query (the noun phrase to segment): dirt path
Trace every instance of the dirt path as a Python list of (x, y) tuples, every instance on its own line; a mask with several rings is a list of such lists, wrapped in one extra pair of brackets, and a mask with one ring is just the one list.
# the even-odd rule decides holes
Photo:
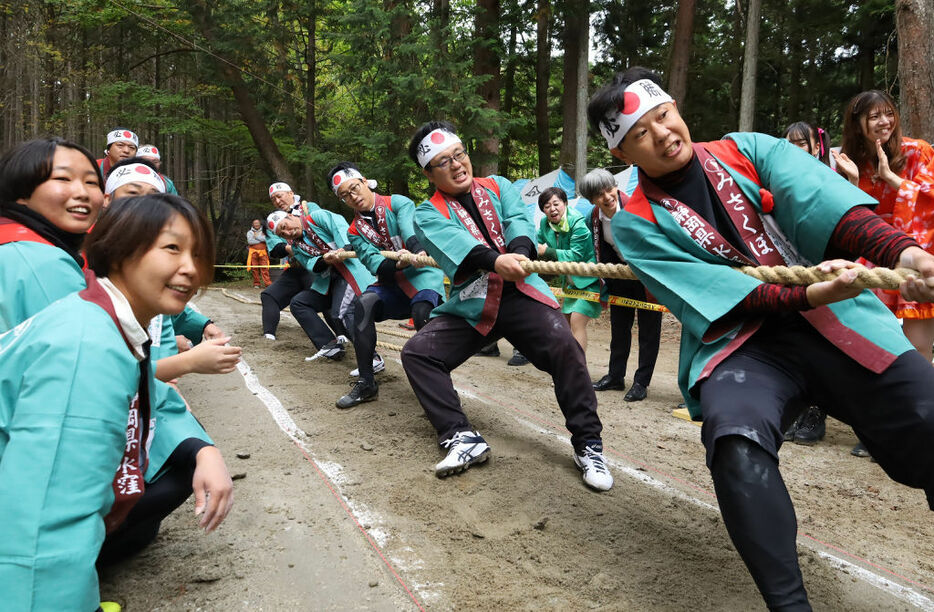
[[(501, 340), (502, 358), (472, 358), (454, 373), (468, 415), (492, 446), (492, 460), (457, 477), (438, 480), (432, 466), (441, 458), (432, 430), (406, 381), (396, 353), (385, 349), (379, 401), (338, 412), (333, 402), (347, 390), (353, 360), (304, 362), (313, 351), (295, 321), (284, 314), (276, 343), (261, 338), (258, 306), (240, 303), (212, 289), (196, 302), (244, 347), (246, 363), (305, 435), (299, 435), (309, 458), (284, 434), (263, 402), (246, 390), (242, 374), (184, 379), (181, 389), (224, 453), (232, 472), (247, 475), (236, 483), (236, 509), (218, 533), (206, 537), (196, 532), (190, 504), (167, 520), (158, 541), (136, 560), (105, 576), (101, 592), (128, 609), (288, 609), (604, 609), (608, 610), (763, 609), (758, 593), (731, 544), (720, 520), (696, 425), (670, 417), (679, 400), (675, 379), (679, 328), (673, 319), (666, 321), (658, 367), (646, 402), (626, 404), (620, 391), (599, 394), (604, 439), (617, 481), (613, 491), (591, 493), (580, 480), (548, 377), (531, 367), (506, 367), (509, 345)], [(831, 421), (826, 442), (812, 448), (787, 445), (781, 451), (783, 470), (797, 510), (802, 567), (813, 606), (822, 610), (934, 609), (934, 528), (922, 494), (889, 481), (876, 464), (848, 455), (856, 437), (841, 424)], [(603, 321), (592, 328), (588, 359), (594, 379), (605, 373), (609, 333)], [(405, 339), (383, 334), (380, 340), (401, 345)], [(243, 288), (236, 292), (255, 301), (258, 292)], [(392, 322), (380, 327), (401, 332)]]

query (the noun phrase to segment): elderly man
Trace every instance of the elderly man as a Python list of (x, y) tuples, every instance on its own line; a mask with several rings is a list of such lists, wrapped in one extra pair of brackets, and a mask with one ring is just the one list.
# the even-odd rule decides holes
[(416, 235), (453, 283), (448, 301), (434, 310), (431, 321), (406, 343), (401, 356), (405, 372), (447, 455), (434, 469), (438, 478), (460, 472), (489, 457), (489, 447), (464, 414), (449, 373), (483, 346), (503, 336), (537, 367), (551, 374), (555, 387), (555, 394), (571, 434), (574, 459), (587, 485), (598, 490), (609, 490), (614, 482), (604, 459), (596, 397), (588, 374), (584, 353), (546, 284), (535, 274), (527, 274), (519, 263), (536, 255), (535, 230), (516, 189), (503, 177), (475, 178), (467, 151), (450, 122), (430, 122), (418, 128), (411, 141), (408, 154), (437, 189), (431, 198), (415, 208)]
[[(276, 280), (260, 294), (262, 309), (262, 322), (264, 337), (274, 342), (280, 318), (280, 311), (287, 306), (311, 342), (329, 359), (338, 360), (344, 356), (344, 330), (342, 325), (326, 316), (327, 324), (318, 316), (315, 306), (317, 302), (310, 290), (314, 278), (298, 261), (294, 260), (290, 242), (276, 235), (274, 229), (267, 224), (266, 245), (270, 258), (288, 259), (288, 266)], [(301, 202), (289, 185), (283, 182), (274, 182), (269, 189), (270, 200), (279, 210), (293, 216), (300, 216), (303, 210), (320, 210), (313, 202)]]
[[(586, 174), (580, 185), (580, 193), (593, 203), (594, 207), (588, 221), (588, 228), (592, 231), (595, 254), (599, 263), (625, 263), (609, 229), (611, 220), (629, 198), (617, 187), (614, 177), (605, 169), (597, 169)], [(632, 341), (632, 328), (636, 317), (637, 309), (632, 307), (610, 305), (611, 335), (608, 373), (593, 385), (597, 391), (625, 389), (625, 377)], [(651, 381), (659, 350), (662, 315), (658, 310), (638, 309), (638, 341), (639, 345), (638, 367), (633, 377), (633, 382), (623, 399), (628, 402), (640, 401), (646, 398), (649, 385)], [(644, 285), (637, 280), (602, 279), (603, 293), (645, 302), (647, 297)]]
[[(630, 68), (595, 94), (588, 107), (589, 122), (602, 133), (614, 158), (639, 167), (639, 185), (624, 209), (614, 216), (610, 227), (621, 253), (652, 294), (683, 322), (679, 382), (692, 416), (703, 419), (702, 438), (725, 526), (770, 610), (810, 610), (798, 562), (795, 513), (779, 469), (777, 453), (788, 425), (806, 405), (819, 404), (831, 415), (852, 426), (885, 471), (896, 481), (926, 490), (929, 505), (934, 508), (934, 368), (902, 335), (897, 320), (871, 292), (851, 287), (857, 275), (852, 260), (861, 255), (881, 266), (915, 268), (921, 275), (901, 284), (902, 295), (913, 301), (934, 300), (934, 257), (870, 212), (876, 201), (786, 141), (755, 133), (734, 133), (717, 142), (695, 143), (672, 98), (662, 89), (658, 75), (644, 68)], [(820, 269), (840, 272), (836, 279), (805, 286), (785, 286), (761, 282), (734, 269), (739, 266), (808, 264), (821, 261)]]

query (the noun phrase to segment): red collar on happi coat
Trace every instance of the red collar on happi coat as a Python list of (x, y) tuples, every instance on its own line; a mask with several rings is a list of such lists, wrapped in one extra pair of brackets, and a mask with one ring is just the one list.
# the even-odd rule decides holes
[[(147, 357), (140, 362), (140, 376), (137, 392), (129, 404), (126, 434), (126, 442), (121, 460), (113, 480), (114, 502), (109, 512), (104, 518), (106, 532), (110, 533), (121, 525), (132, 508), (142, 496), (145, 490), (144, 476), (148, 463), (147, 444), (150, 434), (150, 417), (151, 413), (149, 389), (150, 362), (147, 345), (146, 349)], [(130, 350), (132, 346), (124, 334), (110, 297), (98, 281), (94, 273), (89, 270), (84, 272), (88, 288), (79, 292), (81, 298), (100, 307), (110, 316)]]

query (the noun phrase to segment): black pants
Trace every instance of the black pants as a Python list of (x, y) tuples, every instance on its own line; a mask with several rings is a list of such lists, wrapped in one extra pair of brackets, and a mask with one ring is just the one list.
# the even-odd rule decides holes
[[(370, 383), (374, 383), (373, 362), (377, 341), (376, 322), (385, 320), (383, 307), (384, 303), (379, 294), (367, 290), (355, 301), (353, 343), (360, 378)], [(426, 301), (419, 301), (412, 304), (409, 313), (412, 319), (416, 330), (420, 330), (428, 322), (428, 318), (435, 305)]]
[(172, 464), (171, 468), (153, 483), (147, 483), (144, 494), (129, 512), (126, 519), (117, 529), (106, 536), (97, 560), (98, 566), (107, 566), (136, 554), (151, 543), (157, 536), (161, 521), (188, 499), (192, 493), (192, 482), (194, 471), (194, 464), (187, 461), (180, 461)]
[(710, 377), (700, 385), (699, 392), (704, 419), (702, 436), (726, 528), (770, 608), (786, 610), (809, 609), (797, 559), (795, 513), (778, 468), (778, 453), (785, 429), (804, 407), (815, 404), (822, 406), (828, 414), (849, 425), (889, 476), (902, 484), (926, 490), (928, 504), (934, 511), (934, 368), (915, 350), (903, 353), (880, 375), (863, 368), (827, 341), (799, 316), (775, 318), (714, 369)]
[[(322, 303), (309, 288), (314, 280), (311, 274), (304, 269), (293, 266), (285, 269), (278, 279), (261, 293), (263, 333), (275, 335), (280, 319), (280, 311), (287, 306), (312, 343), (319, 349), (333, 339), (336, 334), (346, 333), (339, 318), (332, 317), (328, 306), (316, 307)], [(324, 312), (324, 321), (318, 316), (318, 312)]]
[[(647, 388), (651, 381), (659, 350), (662, 313), (657, 311), (618, 306), (610, 306), (611, 328), (610, 355), (608, 373), (614, 380), (625, 380), (628, 359), (631, 351), (633, 322), (638, 315), (638, 367), (632, 380)], [(646, 292), (643, 284), (635, 280), (606, 279), (610, 294), (646, 302)]]
[(473, 429), (463, 411), (449, 373), (491, 341), (504, 337), (525, 355), (535, 367), (550, 374), (554, 382), (556, 398), (564, 416), (566, 426), (572, 435), (571, 443), (578, 452), (588, 440), (600, 440), (602, 426), (597, 413), (597, 403), (582, 349), (571, 333), (569, 325), (561, 312), (507, 287), (500, 305), (496, 322), (489, 334), (484, 337), (463, 318), (450, 315), (441, 315), (434, 318), (405, 344), (402, 353), (403, 366), (409, 381), (429, 420), (435, 428), (440, 442), (459, 431)]

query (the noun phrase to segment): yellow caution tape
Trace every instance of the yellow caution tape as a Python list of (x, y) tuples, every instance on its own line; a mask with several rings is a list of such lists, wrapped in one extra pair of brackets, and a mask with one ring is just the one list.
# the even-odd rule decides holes
[[(662, 305), (654, 303), (650, 303), (629, 298), (614, 295), (609, 297), (608, 304), (612, 306), (620, 306), (664, 312), (668, 312), (668, 309)], [(552, 287), (552, 292), (558, 297), (566, 297), (584, 300), (594, 302), (600, 302), (600, 294), (593, 292), (578, 290), (564, 290)]]

